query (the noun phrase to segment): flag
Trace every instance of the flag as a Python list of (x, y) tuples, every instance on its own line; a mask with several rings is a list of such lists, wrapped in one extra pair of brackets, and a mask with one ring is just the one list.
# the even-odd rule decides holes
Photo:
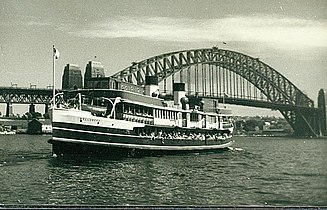
[(53, 46), (53, 56), (56, 58), (54, 59), (58, 59), (60, 54), (58, 50)]

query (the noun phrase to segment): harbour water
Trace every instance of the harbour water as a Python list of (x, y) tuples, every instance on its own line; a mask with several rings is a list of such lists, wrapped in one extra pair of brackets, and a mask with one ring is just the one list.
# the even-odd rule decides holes
[(14, 135), (0, 135), (0, 204), (46, 204), (131, 205), (262, 205), (285, 206), (327, 206), (327, 139), (301, 139), (262, 137), (235, 137), (235, 144), (231, 150), (217, 153), (179, 155), (173, 156), (131, 158), (126, 158), (114, 160), (106, 159), (62, 159), (51, 156), (51, 145), (46, 142), (52, 136)]

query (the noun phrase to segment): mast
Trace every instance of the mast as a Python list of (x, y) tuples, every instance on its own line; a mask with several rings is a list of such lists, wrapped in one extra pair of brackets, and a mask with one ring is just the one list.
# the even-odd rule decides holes
[(55, 60), (59, 58), (60, 53), (59, 52), (55, 47), (53, 44), (53, 109), (55, 106)]
[(56, 50), (54, 44), (53, 47), (53, 57), (52, 55), (53, 61), (53, 109), (55, 106), (55, 59), (56, 55), (55, 57)]

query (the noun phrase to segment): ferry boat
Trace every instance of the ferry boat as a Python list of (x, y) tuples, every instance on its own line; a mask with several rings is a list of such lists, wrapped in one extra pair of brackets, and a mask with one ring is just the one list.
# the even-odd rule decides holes
[(174, 94), (173, 100), (164, 99), (159, 93), (158, 78), (151, 76), (147, 76), (144, 94), (118, 89), (89, 89), (73, 90), (63, 95), (62, 100), (57, 100), (56, 107), (52, 107), (52, 121), (53, 137), (48, 142), (52, 144), (53, 153), (62, 156), (71, 154), (88, 155), (101, 155), (114, 157), (119, 156), (132, 156), (155, 155), (212, 151), (226, 149), (232, 145), (233, 122), (231, 110), (220, 106), (217, 102), (207, 103), (197, 97), (187, 98), (184, 83), (177, 83), (173, 84)]

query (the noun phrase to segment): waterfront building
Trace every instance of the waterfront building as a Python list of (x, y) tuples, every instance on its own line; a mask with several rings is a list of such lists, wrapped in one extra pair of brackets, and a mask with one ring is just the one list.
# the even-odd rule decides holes
[(42, 132), (42, 123), (37, 119), (32, 119), (29, 123), (28, 121), (28, 125), (27, 132), (29, 134), (41, 134)]
[(42, 133), (47, 134), (52, 133), (52, 125), (42, 124), (42, 128), (41, 129)]

